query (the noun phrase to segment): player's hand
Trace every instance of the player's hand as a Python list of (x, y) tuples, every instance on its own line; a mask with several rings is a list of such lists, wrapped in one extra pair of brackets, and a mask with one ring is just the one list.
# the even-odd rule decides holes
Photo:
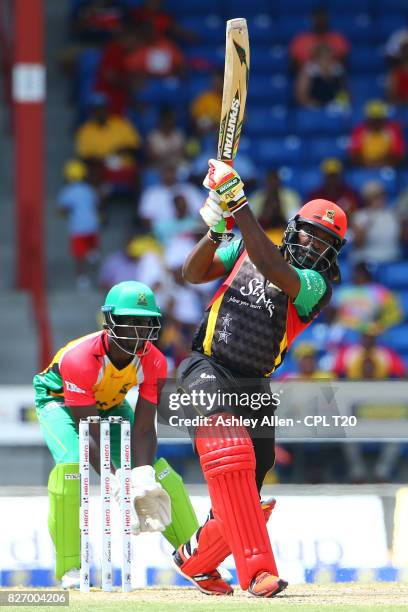
[(221, 202), (220, 198), (215, 191), (210, 191), (207, 199), (204, 205), (199, 211), (201, 216), (206, 224), (210, 228), (209, 235), (210, 239), (217, 243), (222, 242), (227, 242), (233, 239), (234, 235), (231, 231), (234, 222), (232, 215), (225, 204)]
[(171, 521), (171, 506), (170, 497), (160, 484), (156, 482), (154, 470), (152, 466), (147, 465), (134, 468), (131, 473), (131, 503), (137, 514), (140, 524), (140, 531), (164, 531), (166, 527)]
[(236, 170), (224, 162), (210, 158), (209, 163), (209, 170), (203, 182), (204, 186), (216, 192), (223, 202), (227, 204), (229, 211), (233, 214), (248, 203), (243, 190), (244, 184)]
[[(121, 498), (120, 494), (121, 488), (121, 469), (117, 469), (115, 474), (110, 474), (110, 480), (111, 494), (119, 505), (120, 506), (121, 502)], [(136, 512), (133, 504), (131, 504), (131, 524), (130, 526), (132, 535), (138, 535), (141, 531), (139, 518)]]

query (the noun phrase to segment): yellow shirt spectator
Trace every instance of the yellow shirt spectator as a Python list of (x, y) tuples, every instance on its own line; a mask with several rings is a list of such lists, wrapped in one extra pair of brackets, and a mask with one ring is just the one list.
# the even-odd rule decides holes
[(219, 122), (221, 113), (222, 96), (218, 92), (212, 91), (206, 91), (198, 96), (192, 103), (191, 108), (191, 115), (198, 123), (205, 121), (216, 126)]
[(122, 117), (114, 115), (109, 115), (104, 123), (91, 119), (78, 129), (76, 137), (76, 146), (77, 154), (82, 158), (94, 158), (102, 160), (124, 149), (136, 149), (140, 147), (141, 141), (140, 135), (130, 121)]

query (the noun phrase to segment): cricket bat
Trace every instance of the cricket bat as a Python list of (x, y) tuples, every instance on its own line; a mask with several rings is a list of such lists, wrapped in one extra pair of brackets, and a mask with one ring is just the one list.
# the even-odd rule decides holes
[(217, 159), (232, 164), (237, 152), (245, 112), (248, 84), (250, 59), (248, 29), (246, 19), (242, 18), (236, 18), (227, 21), (226, 28), (226, 40), (225, 61), (222, 105), (219, 132)]
[[(242, 18), (236, 18), (227, 21), (226, 28), (226, 42), (224, 76), (222, 103), (218, 143), (217, 159), (233, 166), (233, 161), (237, 153), (245, 111), (249, 76), (250, 59), (248, 29), (246, 19)], [(229, 217), (225, 220), (221, 220), (213, 230), (222, 233), (225, 227), (229, 232), (232, 228), (234, 223), (233, 217)], [(227, 210), (227, 204), (222, 204), (223, 208)], [(232, 240), (232, 232), (228, 238)]]

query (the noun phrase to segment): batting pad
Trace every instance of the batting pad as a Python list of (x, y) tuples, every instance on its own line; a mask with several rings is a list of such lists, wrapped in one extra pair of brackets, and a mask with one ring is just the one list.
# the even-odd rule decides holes
[(55, 573), (58, 580), (68, 571), (75, 568), (80, 569), (80, 540), (79, 517), (80, 491), (79, 463), (67, 463), (65, 464), (57, 464), (50, 473), (48, 484), (49, 506), (48, 526), (55, 547), (56, 565)]
[(268, 571), (277, 576), (277, 570), (255, 481), (255, 467), (256, 461), (252, 442), (245, 428), (241, 427), (211, 426), (203, 427), (197, 429), (196, 438), (196, 445), (204, 475), (207, 481), (212, 504), (213, 515), (223, 536), (233, 555), (241, 588), (247, 589), (252, 578), (261, 570)]

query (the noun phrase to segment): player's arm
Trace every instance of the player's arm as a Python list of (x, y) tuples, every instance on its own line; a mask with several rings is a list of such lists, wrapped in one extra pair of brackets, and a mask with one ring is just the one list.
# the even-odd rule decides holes
[(156, 405), (142, 397), (139, 396), (135, 411), (135, 418), (131, 436), (131, 446), (133, 454), (133, 461), (134, 467), (149, 465), (153, 465), (155, 455), (157, 446), (157, 436), (155, 426)]
[(207, 233), (197, 244), (187, 258), (183, 266), (183, 278), (190, 283), (197, 284), (205, 283), (225, 276), (226, 270), (220, 258), (216, 252), (219, 245), (211, 240)]
[[(89, 438), (89, 444), (90, 462), (96, 473), (100, 474), (100, 433), (99, 424), (95, 423), (90, 423), (89, 428), (90, 437)], [(77, 431), (79, 428), (79, 421), (83, 418), (90, 416), (100, 416), (95, 405), (89, 406), (68, 406), (75, 420)]]

